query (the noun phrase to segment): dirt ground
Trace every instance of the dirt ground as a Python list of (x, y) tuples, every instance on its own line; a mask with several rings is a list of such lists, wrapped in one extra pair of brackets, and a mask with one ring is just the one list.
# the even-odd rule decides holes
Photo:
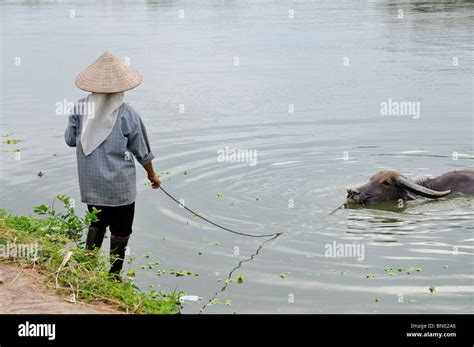
[(21, 266), (13, 264), (8, 264), (0, 262), (0, 314), (95, 314), (122, 313), (106, 306), (98, 304), (91, 305), (77, 302), (75, 303), (71, 302), (69, 297), (61, 297), (56, 294), (54, 290), (46, 288), (42, 279), (43, 275), (31, 268), (22, 268)]

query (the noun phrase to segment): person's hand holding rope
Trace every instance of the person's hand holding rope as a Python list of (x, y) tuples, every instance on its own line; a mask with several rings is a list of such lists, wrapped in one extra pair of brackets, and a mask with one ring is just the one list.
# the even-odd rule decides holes
[(144, 165), (144, 169), (146, 170), (148, 175), (148, 179), (150, 180), (153, 189), (157, 189), (160, 188), (161, 182), (159, 177), (155, 172), (151, 160), (150, 162)]
[(160, 186), (161, 184), (160, 177), (156, 174), (152, 176), (148, 176), (149, 181), (150, 180), (153, 189), (158, 189)]

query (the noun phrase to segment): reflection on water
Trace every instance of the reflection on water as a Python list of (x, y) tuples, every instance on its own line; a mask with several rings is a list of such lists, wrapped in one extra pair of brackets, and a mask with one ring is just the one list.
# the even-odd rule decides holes
[[(472, 166), (472, 30), (473, 3), (468, 1), (350, 2), (277, 2), (263, 0), (223, 2), (92, 2), (48, 4), (26, 2), (2, 3), (1, 100), (0, 132), (21, 141), (14, 145), (1, 143), (1, 205), (17, 213), (31, 213), (32, 206), (50, 201), (59, 191), (80, 201), (74, 152), (62, 142), (66, 118), (55, 114), (55, 102), (83, 97), (73, 85), (74, 76), (105, 49), (125, 58), (145, 76), (142, 86), (126, 94), (126, 98), (143, 117), (157, 158), (154, 166), (163, 173), (163, 185), (172, 195), (185, 200), (188, 207), (233, 229), (255, 233), (285, 232), (281, 237), (265, 246), (257, 256), (237, 270), (244, 283), (231, 282), (217, 298), (233, 305), (208, 305), (206, 312), (332, 313), (337, 312), (472, 312), (473, 199), (466, 198), (412, 201), (401, 209), (390, 203), (369, 208), (346, 209), (327, 214), (345, 200), (345, 188), (363, 183), (377, 171), (393, 168), (414, 179)], [(192, 217), (159, 192), (148, 189), (144, 172), (138, 171), (138, 202), (131, 249), (141, 263), (149, 262), (142, 255), (148, 252), (165, 267), (200, 273), (197, 277), (158, 276), (146, 270), (138, 271), (137, 283), (144, 288), (153, 284), (155, 289), (178, 288), (203, 298), (202, 302), (186, 305), (184, 312), (196, 312), (221, 288), (228, 272), (259, 249), (260, 241), (224, 233)], [(390, 100), (420, 101), (420, 118), (380, 115), (380, 103)], [(258, 150), (257, 165), (217, 162), (217, 150), (227, 147)], [(324, 252), (334, 245), (364, 245), (364, 261), (349, 257), (327, 257)], [(385, 268), (406, 269), (389, 275)], [(15, 160), (15, 149), (21, 149), (21, 160)], [(405, 302), (397, 302), (399, 293), (404, 294)], [(288, 18), (289, 9), (294, 9), (295, 18)], [(74, 7), (76, 18), (68, 16)], [(186, 16), (178, 18), (182, 8)], [(427, 289), (436, 286), (435, 294)]]

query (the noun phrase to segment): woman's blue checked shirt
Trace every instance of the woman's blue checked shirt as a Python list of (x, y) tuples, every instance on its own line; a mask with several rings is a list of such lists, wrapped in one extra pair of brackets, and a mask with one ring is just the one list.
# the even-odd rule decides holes
[(85, 156), (80, 142), (81, 134), (82, 117), (88, 117), (75, 112), (69, 118), (69, 122), (65, 132), (65, 140), (68, 145), (76, 148), (79, 182), (82, 202), (87, 204), (103, 206), (118, 206), (131, 204), (136, 198), (136, 175), (134, 157), (143, 166), (153, 160), (154, 156), (151, 151), (145, 127), (138, 113), (130, 106), (124, 103), (120, 107), (115, 125), (108, 138), (89, 155)]

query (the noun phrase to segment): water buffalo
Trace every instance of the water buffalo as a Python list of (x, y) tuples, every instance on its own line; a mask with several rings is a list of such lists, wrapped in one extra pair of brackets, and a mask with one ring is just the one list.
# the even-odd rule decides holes
[(391, 170), (385, 170), (378, 173), (371, 177), (369, 182), (355, 189), (347, 189), (347, 203), (365, 205), (377, 203), (390, 200), (411, 200), (415, 199), (415, 195), (431, 198), (439, 198), (450, 195), (474, 195), (474, 170), (462, 170), (449, 172), (434, 178), (427, 178), (413, 181), (400, 174), (399, 172)]

